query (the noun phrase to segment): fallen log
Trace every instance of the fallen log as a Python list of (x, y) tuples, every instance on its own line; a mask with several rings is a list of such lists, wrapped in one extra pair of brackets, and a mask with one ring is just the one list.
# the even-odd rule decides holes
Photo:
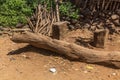
[(90, 49), (77, 45), (73, 43), (69, 43), (61, 40), (53, 39), (49, 37), (45, 36), (41, 34), (37, 34), (29, 32), (25, 32), (25, 33), (20, 35), (14, 34), (12, 38), (10, 39), (13, 41), (17, 43), (29, 43), (29, 44), (39, 48), (41, 48), (56, 52), (57, 53), (64, 55), (72, 59), (74, 59), (81, 60), (85, 62), (92, 63), (107, 62), (113, 64), (118, 67), (120, 68), (120, 52), (116, 51), (108, 52), (110, 51), (98, 51)]

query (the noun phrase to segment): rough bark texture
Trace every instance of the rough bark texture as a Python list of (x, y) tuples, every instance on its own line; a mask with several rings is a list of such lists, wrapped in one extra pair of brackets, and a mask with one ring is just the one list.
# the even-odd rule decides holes
[(61, 39), (60, 40), (64, 38), (64, 37), (67, 33), (69, 30), (68, 29), (68, 25), (67, 27), (68, 22), (66, 21), (62, 22), (57, 22), (53, 24), (52, 29), (52, 38), (55, 39), (59, 39), (57, 40)]
[(93, 46), (97, 47), (98, 48), (104, 48), (105, 47), (106, 41), (108, 38), (109, 31), (107, 30), (100, 30), (102, 31), (97, 31), (94, 33), (94, 37)]
[(10, 39), (13, 41), (19, 43), (28, 43), (36, 47), (45, 49), (53, 51), (57, 53), (62, 54), (72, 59), (83, 60), (85, 62), (94, 63), (103, 62), (107, 62), (111, 63), (120, 68), (120, 52), (116, 51), (110, 52), (98, 51), (82, 47), (77, 45), (73, 43), (69, 43), (64, 41), (53, 39), (52, 39), (49, 37), (39, 34), (37, 34), (29, 32), (25, 32), (25, 34), (19, 35), (15, 35)]

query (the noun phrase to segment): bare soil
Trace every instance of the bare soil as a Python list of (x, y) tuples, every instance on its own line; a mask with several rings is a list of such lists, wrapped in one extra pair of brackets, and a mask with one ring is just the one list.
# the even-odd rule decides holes
[[(119, 80), (120, 76), (120, 69), (116, 69), (115, 67), (110, 65), (106, 65), (90, 64), (82, 62), (72, 61), (69, 60), (60, 55), (56, 55), (56, 53), (41, 49), (38, 49), (28, 45), (29, 44), (17, 44), (11, 41), (9, 37), (4, 36), (0, 36), (0, 80)], [(120, 37), (117, 36), (119, 35), (113, 35), (111, 39), (111, 36), (110, 39), (107, 43), (107, 45), (105, 49), (100, 49), (96, 48), (94, 49), (101, 50), (109, 50), (113, 51), (114, 50), (119, 50), (120, 52)], [(54, 73), (50, 72), (50, 68), (54, 68), (58, 71)], [(9, 53), (14, 54), (12, 55), (8, 55)]]

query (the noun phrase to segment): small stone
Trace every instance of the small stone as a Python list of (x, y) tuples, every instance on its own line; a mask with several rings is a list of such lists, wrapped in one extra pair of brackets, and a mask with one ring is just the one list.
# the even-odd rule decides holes
[(114, 20), (117, 19), (120, 17), (118, 15), (114, 14), (110, 17)]
[(69, 25), (69, 29), (72, 30), (76, 28), (72, 25)]
[(107, 18), (106, 23), (110, 23), (112, 22), (108, 19)]
[(84, 27), (86, 28), (90, 28), (90, 24), (85, 24)]
[(29, 57), (25, 55), (23, 55), (21, 56), (27, 59), (29, 59)]
[(90, 29), (91, 31), (95, 31), (96, 30), (96, 26), (91, 26)]
[(120, 20), (118, 19), (117, 19), (113, 21), (114, 25), (119, 26), (120, 24)]
[(76, 29), (77, 28), (81, 28), (81, 25), (77, 23), (78, 24), (75, 24)]
[(56, 68), (50, 68), (50, 70), (49, 71), (53, 73), (55, 73), (57, 71)]
[(12, 43), (14, 45), (17, 43)]
[(10, 61), (16, 60), (16, 59), (10, 56), (10, 58), (9, 56)]
[(80, 69), (75, 69), (73, 70), (78, 71)]
[(77, 22), (77, 20), (73, 19), (72, 20), (72, 24), (76, 24)]
[(112, 73), (113, 76), (116, 76), (118, 74), (116, 73)]
[(101, 23), (97, 25), (98, 30), (99, 29), (103, 29), (104, 27), (103, 28), (104, 23)]
[(26, 58), (28, 56), (25, 55), (21, 55)]
[(16, 28), (22, 28), (24, 25), (25, 24), (19, 23), (16, 25)]
[(88, 73), (88, 71), (84, 71), (84, 73)]

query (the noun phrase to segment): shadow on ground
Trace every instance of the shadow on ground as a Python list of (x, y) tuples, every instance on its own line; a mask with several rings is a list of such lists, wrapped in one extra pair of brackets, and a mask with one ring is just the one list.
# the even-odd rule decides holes
[[(8, 53), (7, 55), (15, 55), (20, 54), (24, 52), (33, 52), (47, 56), (52, 56), (50, 55), (54, 56), (58, 56), (63, 58), (64, 59), (69, 59), (71, 61), (79, 62), (79, 61), (83, 62), (85, 61), (78, 60), (74, 60), (70, 58), (60, 54), (47, 50), (41, 48), (37, 48), (30, 45), (28, 45), (22, 48), (20, 48), (16, 50), (14, 50)], [(101, 62), (99, 63), (93, 63), (95, 64), (107, 67), (109, 68), (118, 69), (117, 67), (112, 64), (105, 62)]]

